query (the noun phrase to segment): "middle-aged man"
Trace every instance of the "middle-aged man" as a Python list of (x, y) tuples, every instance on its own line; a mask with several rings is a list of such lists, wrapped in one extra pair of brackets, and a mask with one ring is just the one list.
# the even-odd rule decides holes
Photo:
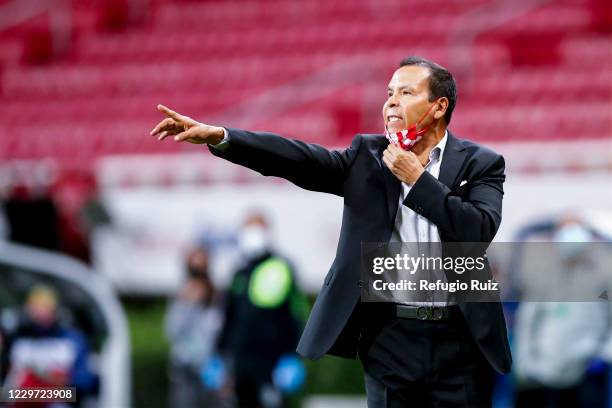
[(388, 84), (388, 98), (382, 110), (386, 134), (356, 135), (349, 147), (343, 150), (329, 150), (321, 146), (288, 139), (270, 133), (246, 131), (203, 124), (160, 105), (158, 109), (167, 116), (150, 133), (162, 140), (172, 135), (176, 141), (208, 145), (214, 155), (255, 170), (266, 176), (282, 177), (305, 189), (339, 195), (345, 200), (340, 238), (335, 259), (328, 273), (296, 350), (304, 357), (318, 359), (326, 353), (351, 358), (360, 357), (364, 367), (368, 407), (491, 407), (494, 372), (506, 373), (510, 370), (511, 358), (501, 303), (449, 302), (428, 307), (427, 313), (419, 313), (423, 305), (401, 304), (378, 304), (360, 301), (361, 242), (491, 242), (500, 224), (505, 166), (503, 157), (475, 143), (457, 138), (447, 131), (456, 102), (456, 86), (453, 76), (439, 65), (418, 56), (403, 59)]

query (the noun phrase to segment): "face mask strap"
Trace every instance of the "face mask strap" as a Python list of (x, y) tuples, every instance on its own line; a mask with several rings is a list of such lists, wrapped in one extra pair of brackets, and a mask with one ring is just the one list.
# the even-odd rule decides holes
[(431, 111), (435, 105), (436, 104), (432, 104), (424, 114), (419, 118), (417, 122), (409, 127), (408, 128), (408, 138), (414, 141), (417, 137), (422, 136), (426, 133), (429, 128), (429, 126), (427, 126), (419, 130), (416, 129), (427, 116)]
[[(416, 129), (420, 124), (432, 110), (435, 105), (436, 104), (432, 104), (429, 108), (419, 119), (416, 123), (410, 126), (405, 130), (401, 132), (396, 132), (394, 133), (397, 139), (397, 144), (399, 144), (403, 149), (408, 150), (412, 148), (423, 136), (428, 130), (430, 126), (427, 126), (419, 130)], [(387, 138), (391, 144), (396, 142), (391, 139), (388, 129), (386, 124), (385, 129), (387, 134)]]
[(414, 126), (415, 128), (419, 126), (421, 123), (431, 111), (435, 105), (435, 103), (430, 106), (430, 107), (419, 119)]

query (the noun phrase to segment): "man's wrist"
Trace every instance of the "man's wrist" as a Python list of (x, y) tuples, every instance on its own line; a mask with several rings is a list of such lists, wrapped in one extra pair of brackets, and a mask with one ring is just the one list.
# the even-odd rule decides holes
[(216, 143), (209, 143), (209, 145), (213, 148), (218, 150), (223, 151), (228, 147), (229, 141), (229, 134), (226, 128), (222, 127), (218, 127), (221, 132), (218, 139), (217, 139)]
[(221, 127), (216, 127), (214, 136), (209, 144), (214, 146), (219, 144), (226, 140), (227, 136), (227, 131), (225, 128)]
[(407, 181), (407, 184), (413, 185), (416, 184), (416, 183), (423, 174), (425, 172), (424, 169), (418, 169), (417, 172), (416, 176), (411, 179), (413, 180)]

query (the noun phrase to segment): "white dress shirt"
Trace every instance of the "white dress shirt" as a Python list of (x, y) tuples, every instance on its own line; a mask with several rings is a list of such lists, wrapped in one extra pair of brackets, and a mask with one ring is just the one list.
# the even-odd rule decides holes
[[(443, 256), (440, 252), (440, 245), (435, 243), (441, 242), (437, 226), (426, 218), (411, 209), (403, 203), (410, 191), (412, 186), (406, 183), (402, 182), (398, 209), (396, 215), (394, 227), (390, 242), (415, 243), (419, 245), (410, 245), (411, 252), (413, 252), (415, 247), (419, 248), (419, 254), (424, 253), (431, 257)], [(448, 137), (448, 133), (446, 130), (444, 136), (429, 154), (429, 160), (423, 169), (437, 179), (438, 179), (445, 149)], [(446, 301), (412, 302), (402, 302), (399, 303), (421, 306), (445, 306), (455, 303)], [(416, 279), (422, 278), (435, 279), (439, 278), (446, 281), (444, 274), (438, 276), (420, 276)], [(416, 255), (412, 253), (410, 255)]]
[[(440, 239), (437, 227), (426, 218), (418, 214), (403, 203), (411, 189), (412, 185), (402, 182), (399, 204), (391, 240), (393, 242), (440, 242)], [(440, 168), (447, 140), (448, 131), (446, 131), (443, 137), (435, 147), (431, 151), (429, 155), (429, 160), (425, 167), (425, 171), (429, 173), (437, 179), (439, 176)]]

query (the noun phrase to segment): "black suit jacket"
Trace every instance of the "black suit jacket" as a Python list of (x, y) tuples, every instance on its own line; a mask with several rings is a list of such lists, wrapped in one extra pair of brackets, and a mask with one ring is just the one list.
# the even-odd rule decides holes
[[(382, 162), (382, 153), (389, 143), (383, 135), (356, 134), (349, 148), (342, 150), (329, 150), (319, 145), (289, 139), (270, 133), (228, 129), (229, 145), (225, 152), (210, 147), (212, 154), (252, 169), (264, 175), (281, 177), (305, 189), (334, 194), (345, 198), (341, 231), (335, 259), (325, 279), (297, 348), (298, 353), (307, 358), (318, 359), (327, 353), (345, 357), (356, 358), (360, 328), (356, 311), (360, 302), (360, 272), (361, 242), (389, 242), (398, 208), (401, 183)], [(491, 242), (500, 224), (505, 164), (503, 157), (484, 147), (469, 141), (457, 139), (449, 132), (438, 179), (425, 172), (412, 187), (403, 204), (427, 218), (437, 226), (442, 242)], [(469, 325), (471, 334), (492, 366), (501, 373), (510, 371), (511, 357), (501, 303), (459, 303), (460, 307)], [(459, 186), (464, 179), (468, 183)]]

